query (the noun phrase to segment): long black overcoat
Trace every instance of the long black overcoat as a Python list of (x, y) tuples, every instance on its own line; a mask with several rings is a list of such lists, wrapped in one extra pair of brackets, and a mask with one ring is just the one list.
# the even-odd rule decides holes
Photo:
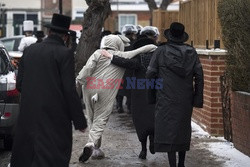
[[(147, 84), (145, 78), (146, 80), (146, 70), (150, 60), (152, 57), (153, 52), (149, 52), (151, 53), (146, 53), (138, 55), (135, 59), (140, 63), (140, 66), (134, 70), (133, 75), (136, 79), (135, 86), (131, 91), (131, 108), (133, 120), (139, 140), (142, 142), (147, 140), (147, 136), (149, 135), (153, 136), (154, 134), (154, 120), (155, 104), (148, 104), (147, 101)], [(141, 79), (143, 83), (142, 85), (138, 87), (138, 86)]]
[(68, 167), (71, 155), (72, 143), (72, 122), (73, 122), (75, 129), (85, 129), (87, 125), (83, 112), (80, 100), (76, 92), (75, 86), (74, 67), (74, 60), (73, 53), (65, 46), (63, 41), (59, 36), (52, 35), (43, 41), (44, 42), (34, 44), (27, 48), (24, 52), (20, 62), (17, 80), (17, 88), (21, 93), (20, 113), (17, 126), (12, 153), (11, 162), (11, 167)]
[[(135, 57), (131, 59), (127, 59), (117, 56), (113, 56), (112, 63), (121, 67), (123, 67), (127, 69), (132, 70), (132, 76), (128, 78), (129, 77), (123, 78), (127, 81), (127, 85), (123, 86), (123, 89), (127, 89), (131, 91), (131, 109), (133, 121), (137, 134), (139, 141), (142, 142), (146, 141), (148, 136), (150, 135), (154, 136), (154, 116), (155, 104), (147, 104), (148, 98), (147, 99), (148, 92), (146, 80), (146, 71), (153, 54), (153, 52), (149, 52), (147, 53), (140, 54)], [(148, 44), (154, 44), (154, 40), (147, 38), (137, 40), (134, 44), (134, 49), (136, 49), (142, 46), (144, 46)], [(143, 82), (141, 86), (138, 87), (139, 82), (143, 81), (141, 82)], [(132, 85), (128, 84), (129, 83), (133, 83)]]
[[(203, 103), (203, 70), (197, 54), (194, 48), (188, 45), (181, 43), (170, 43), (170, 42), (157, 48), (151, 60), (146, 76), (150, 78), (155, 77), (163, 79), (162, 85), (163, 85), (162, 89), (157, 89), (157, 100), (155, 114), (155, 143), (161, 146), (170, 146), (168, 147), (158, 147), (155, 151), (163, 152), (167, 151), (184, 151), (189, 149), (191, 137), (191, 119), (193, 107), (202, 107)], [(179, 149), (182, 145), (186, 145), (185, 150)], [(177, 150), (170, 150), (173, 148), (177, 148)]]

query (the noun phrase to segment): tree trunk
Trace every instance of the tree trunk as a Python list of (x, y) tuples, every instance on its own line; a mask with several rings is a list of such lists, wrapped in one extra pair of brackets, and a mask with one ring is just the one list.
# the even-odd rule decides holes
[[(155, 1), (156, 0), (145, 0), (145, 1), (148, 5), (149, 9), (151, 13), (151, 18), (152, 16), (153, 10), (154, 10), (158, 9), (157, 5)], [(165, 10), (167, 9), (168, 5), (172, 2), (174, 1), (172, 0), (162, 0), (162, 2), (160, 6), (160, 9)], [(150, 25), (152, 25), (152, 17), (150, 20)]]
[(157, 6), (155, 0), (145, 0), (145, 1), (148, 5), (149, 8), (152, 14), (153, 9), (154, 10), (159, 8)]
[[(149, 8), (151, 12), (156, 9), (158, 9), (158, 8), (156, 4), (155, 0), (145, 0), (146, 4), (147, 3)], [(162, 0), (162, 2), (160, 6), (160, 9), (165, 10), (167, 9), (168, 5), (172, 2), (174, 1), (172, 0)]]
[(76, 74), (79, 74), (78, 73), (86, 63), (89, 57), (98, 49), (100, 45), (101, 35), (101, 31), (104, 24), (105, 19), (108, 17), (111, 12), (111, 8), (110, 5), (109, 0), (85, 0), (89, 7), (85, 13), (82, 25), (83, 28), (82, 33), (76, 51), (75, 59), (76, 61)]
[(174, 1), (172, 0), (163, 0), (160, 6), (160, 9), (165, 10), (167, 9), (168, 5), (172, 2)]

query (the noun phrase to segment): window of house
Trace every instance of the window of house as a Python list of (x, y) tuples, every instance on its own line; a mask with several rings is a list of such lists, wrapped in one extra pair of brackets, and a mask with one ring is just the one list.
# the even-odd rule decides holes
[(80, 9), (76, 9), (73, 11), (72, 20), (78, 20), (78, 21), (83, 19), (85, 11), (86, 10)]
[(22, 35), (23, 33), (23, 21), (26, 20), (32, 20), (34, 23), (34, 31), (36, 31), (38, 26), (38, 14), (36, 13), (14, 13), (13, 16), (13, 21), (14, 31), (14, 35)]
[(14, 31), (14, 35), (20, 35), (22, 31), (20, 30), (23, 30), (19, 27), (22, 27), (23, 22), (25, 18), (25, 15), (23, 14), (13, 14), (13, 19)]
[(118, 28), (119, 27), (118, 29), (121, 33), (122, 27), (126, 24), (130, 24), (137, 25), (137, 15), (135, 14), (119, 14), (119, 18), (118, 22), (119, 22)]
[(33, 20), (35, 26), (36, 25), (38, 24), (38, 15), (36, 14), (27, 14), (26, 16), (28, 21), (29, 20)]

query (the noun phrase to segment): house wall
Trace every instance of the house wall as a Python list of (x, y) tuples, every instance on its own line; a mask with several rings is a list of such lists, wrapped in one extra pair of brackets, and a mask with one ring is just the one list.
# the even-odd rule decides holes
[[(59, 0), (41, 0), (42, 7), (44, 10), (43, 14), (42, 12), (42, 16), (45, 20), (47, 18), (51, 19), (54, 12), (55, 13), (59, 13)], [(72, 5), (72, 1), (70, 0), (62, 0), (62, 7), (63, 5), (62, 12), (63, 10), (62, 14), (69, 16), (71, 16)]]
[(85, 0), (72, 0), (72, 20), (75, 20), (77, 18), (83, 18), (83, 15), (86, 10), (87, 10), (88, 6), (89, 5), (87, 5)]
[(40, 9), (41, 5), (41, 0), (1, 0), (1, 4), (5, 4), (5, 8), (11, 9), (16, 8), (28, 9), (26, 8), (34, 9)]
[[(14, 35), (14, 30), (18, 28), (20, 30), (19, 33), (22, 34), (22, 23), (16, 23), (14, 20), (14, 16), (15, 14), (19, 14), (24, 15), (24, 20), (28, 19), (26, 18), (27, 14), (35, 14), (37, 15), (38, 23), (34, 25), (38, 30), (41, 29), (41, 0), (18, 0), (20, 1), (14, 0), (1, 0), (0, 5), (1, 3), (1, 15), (6, 15), (6, 24), (4, 24), (4, 30), (2, 30), (2, 23), (1, 26), (1, 35), (8, 37), (10, 37)], [(4, 7), (3, 5), (4, 3)]]
[[(152, 18), (151, 13), (149, 10), (148, 5), (145, 1), (141, 0), (117, 0), (119, 1), (113, 0), (110, 1), (111, 5), (112, 14), (105, 22), (104, 29), (114, 31), (121, 30), (121, 25), (119, 25), (119, 22), (117, 18), (117, 14), (136, 14), (137, 16), (136, 25), (140, 25), (145, 26), (152, 25)], [(167, 11), (178, 11), (179, 9), (179, 2), (175, 1), (168, 6)], [(162, 0), (156, 0), (156, 4), (157, 4), (159, 8), (161, 1)], [(118, 5), (117, 3), (118, 1)]]
[(111, 30), (109, 31), (113, 32), (118, 30), (118, 27), (117, 14), (121, 15), (122, 14), (133, 14), (137, 16), (137, 25), (145, 26), (150, 25), (151, 15), (151, 13), (150, 12), (140, 11), (128, 12), (127, 10), (125, 13), (125, 11), (117, 13), (118, 12), (113, 11), (111, 15), (109, 17), (105, 22), (104, 27), (105, 30)]

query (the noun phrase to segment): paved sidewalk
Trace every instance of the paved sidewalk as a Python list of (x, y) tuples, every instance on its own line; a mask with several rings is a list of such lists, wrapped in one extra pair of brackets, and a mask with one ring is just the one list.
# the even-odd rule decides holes
[[(87, 163), (79, 163), (78, 158), (81, 153), (84, 146), (87, 140), (87, 133), (81, 133), (75, 130), (73, 134), (74, 136), (72, 156), (70, 164), (70, 167), (169, 167), (168, 162), (167, 153), (157, 153), (153, 155), (148, 151), (148, 155), (146, 160), (141, 160), (137, 157), (140, 151), (140, 144), (137, 138), (135, 130), (133, 126), (131, 115), (126, 113), (118, 114), (115, 110), (111, 115), (110, 119), (106, 128), (104, 132), (103, 138), (102, 149), (104, 152), (106, 157), (101, 160), (94, 160), (90, 159)], [(209, 144), (214, 144), (218, 146), (222, 146), (222, 144), (226, 142), (219, 139), (211, 138), (209, 136), (205, 136), (197, 135), (197, 128), (192, 135), (191, 150), (187, 152), (186, 157), (186, 167), (246, 167), (249, 165), (231, 165), (226, 162), (230, 162), (230, 157), (224, 157), (222, 158), (217, 155), (215, 155), (209, 151)], [(0, 143), (1, 147), (0, 152), (0, 167), (7, 167), (10, 158), (11, 152), (2, 150), (2, 140)], [(250, 158), (245, 157), (246, 160), (250, 162)]]
[[(82, 151), (82, 149), (85, 144), (87, 140), (87, 133), (85, 134), (75, 131), (74, 134), (74, 142), (72, 156), (71, 160), (70, 167), (169, 167), (168, 162), (167, 153), (157, 153), (153, 155), (148, 151), (148, 155), (146, 160), (141, 160), (137, 157), (140, 151), (140, 144), (137, 138), (135, 130), (133, 126), (131, 115), (126, 113), (118, 114), (117, 112), (113, 112), (111, 116), (107, 126), (104, 132), (102, 145), (102, 149), (104, 152), (106, 157), (101, 160), (94, 160), (90, 159), (87, 163), (79, 163), (78, 158)], [(193, 136), (191, 144), (191, 150), (187, 152), (186, 159), (186, 167), (222, 167), (225, 161), (223, 161), (214, 155), (206, 149), (207, 143), (212, 142), (217, 142), (217, 139), (203, 138), (198, 137), (200, 136)]]

